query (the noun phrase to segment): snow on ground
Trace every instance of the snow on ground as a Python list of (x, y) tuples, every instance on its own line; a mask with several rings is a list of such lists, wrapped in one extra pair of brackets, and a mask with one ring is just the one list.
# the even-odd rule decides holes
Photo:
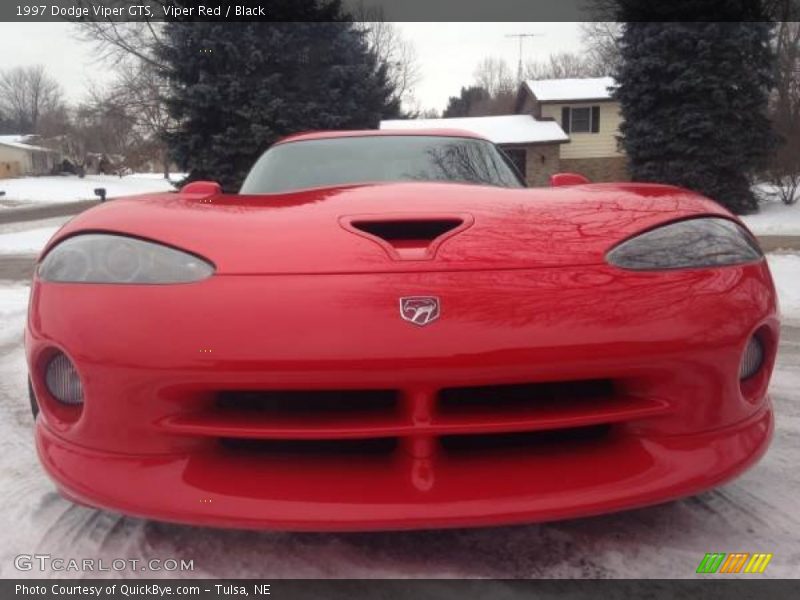
[(768, 184), (757, 184), (753, 189), (760, 199), (759, 213), (741, 217), (742, 220), (755, 235), (800, 235), (800, 202), (788, 206), (772, 195), (773, 187)]
[[(125, 176), (129, 178), (162, 181), (164, 180), (163, 173), (135, 173)], [(188, 173), (171, 173), (169, 178), (171, 182), (179, 182), (187, 177)]]
[(9, 233), (22, 232), (34, 229), (50, 227), (59, 227), (70, 220), (73, 216), (60, 216), (56, 217), (33, 220), (17, 221), (9, 223), (0, 223), (0, 235)]
[(800, 322), (800, 254), (786, 254), (770, 253), (768, 257), (768, 262), (777, 290), (783, 319), (788, 322)]
[[(261, 577), (265, 578), (468, 577), (516, 578), (593, 577), (693, 578), (704, 553), (718, 551), (772, 552), (774, 556), (764, 577), (800, 578), (800, 507), (797, 502), (800, 472), (796, 467), (800, 449), (800, 326), (784, 326), (777, 365), (770, 389), (776, 412), (776, 431), (771, 447), (761, 462), (736, 480), (713, 491), (653, 507), (596, 517), (522, 526), (385, 533), (325, 534), (236, 531), (166, 524), (73, 505), (60, 497), (38, 464), (32, 440), (32, 423), (28, 405), (22, 336), (28, 292), (27, 284), (0, 286), (0, 506), (0, 577), (77, 577), (74, 572), (17, 572), (13, 566), (14, 555), (41, 553), (63, 558), (126, 559), (194, 560), (194, 571), (180, 575), (213, 578)], [(797, 286), (794, 268), (800, 256), (769, 255), (786, 317), (800, 320), (800, 305), (794, 302)], [(91, 576), (167, 577), (175, 573), (127, 571), (87, 574)]]
[(28, 285), (0, 286), (0, 350), (7, 344), (21, 341), (22, 332), (30, 289)]
[(171, 191), (175, 189), (170, 182), (155, 174), (141, 174), (122, 177), (107, 175), (87, 175), (83, 178), (73, 175), (33, 177), (28, 177), (0, 180), (0, 191), (6, 191), (5, 196), (0, 196), (0, 211), (4, 206), (35, 203), (54, 203), (96, 199), (94, 188), (105, 187), (109, 198), (147, 193)]
[(0, 254), (37, 254), (59, 228), (58, 226), (51, 226), (31, 229), (12, 233), (6, 233), (0, 234)]

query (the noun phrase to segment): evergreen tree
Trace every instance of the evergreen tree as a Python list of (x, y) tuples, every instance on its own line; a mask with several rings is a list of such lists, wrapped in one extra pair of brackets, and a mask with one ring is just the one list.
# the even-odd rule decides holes
[[(352, 22), (334, 21), (272, 23), (264, 22), (226, 23), (215, 22), (172, 23), (166, 24), (165, 43), (158, 52), (168, 66), (169, 92), (167, 102), (170, 112), (180, 125), (166, 137), (172, 154), (180, 167), (189, 171), (189, 180), (208, 179), (218, 180), (226, 191), (237, 192), (248, 170), (263, 151), (280, 137), (303, 130), (372, 128), (377, 126), (381, 118), (397, 117), (399, 109), (386, 75), (386, 66), (380, 63)], [(317, 0), (293, 0), (299, 18), (342, 19), (337, 2), (322, 3)], [(284, 2), (284, 12), (292, 12)], [(313, 165), (297, 165), (308, 169)]]
[(483, 87), (477, 86), (472, 86), (468, 87), (462, 87), (459, 96), (453, 96), (449, 97), (448, 104), (443, 113), (443, 118), (466, 117), (472, 114), (471, 110), (479, 104), (490, 100), (490, 95)]
[[(768, 94), (773, 81), (773, 59), (770, 43), (771, 24), (765, 21), (759, 2), (740, 0), (661, 3), (621, 0), (618, 19), (625, 22), (621, 43), (622, 60), (616, 76), (619, 86), (615, 94), (620, 103), (624, 122), (621, 127), (622, 143), (628, 157), (633, 180), (671, 183), (696, 190), (738, 213), (757, 211), (757, 202), (749, 187), (749, 177), (766, 164), (775, 143), (767, 115)], [(707, 19), (703, 22), (686, 22), (681, 19)]]

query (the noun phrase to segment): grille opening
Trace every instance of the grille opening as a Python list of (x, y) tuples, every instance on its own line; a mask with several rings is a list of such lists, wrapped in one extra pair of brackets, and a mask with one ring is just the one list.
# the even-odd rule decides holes
[(439, 438), (443, 451), (453, 453), (462, 453), (509, 450), (544, 449), (549, 446), (561, 444), (567, 444), (571, 447), (584, 443), (591, 443), (604, 439), (610, 435), (612, 427), (607, 424), (601, 425), (542, 431), (475, 435), (450, 435)]
[(290, 390), (288, 391), (224, 391), (218, 394), (216, 404), (219, 409), (228, 410), (282, 413), (287, 414), (310, 413), (318, 414), (377, 413), (394, 411), (398, 404), (398, 393), (393, 390), (337, 390), (303, 391)]
[(278, 440), (231, 438), (220, 438), (219, 442), (226, 449), (238, 452), (265, 455), (292, 456), (311, 456), (318, 455), (324, 457), (347, 456), (373, 456), (377, 457), (390, 455), (395, 451), (398, 442), (396, 438), (376, 438), (332, 440)]
[(460, 219), (437, 219), (435, 220), (402, 220), (380, 221), (354, 221), (351, 226), (364, 232), (390, 242), (397, 241), (431, 241), (448, 232), (458, 227), (464, 222)]
[(614, 392), (613, 381), (606, 379), (590, 380), (501, 385), (454, 388), (448, 388), (440, 391), (438, 408), (442, 414), (490, 409), (497, 412), (539, 406), (548, 403), (556, 404), (561, 402), (611, 398)]

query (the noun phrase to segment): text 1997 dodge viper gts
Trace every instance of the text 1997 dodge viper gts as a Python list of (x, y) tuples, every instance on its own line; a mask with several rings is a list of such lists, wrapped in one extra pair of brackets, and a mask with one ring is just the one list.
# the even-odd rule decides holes
[(588, 184), (526, 189), (505, 156), (491, 142), (462, 131), (408, 131), (334, 132), (297, 135), (275, 144), (257, 161), (238, 194), (222, 194), (215, 183), (195, 181), (180, 192), (121, 199), (86, 211), (61, 228), (41, 254), (34, 278), (25, 338), (39, 457), (64, 495), (76, 502), (161, 520), (220, 526), (306, 530), (347, 530), (440, 527), (538, 521), (594, 514), (667, 501), (719, 485), (753, 464), (767, 448), (773, 427), (767, 388), (778, 340), (776, 295), (764, 257), (750, 233), (722, 207), (685, 189), (651, 184)]

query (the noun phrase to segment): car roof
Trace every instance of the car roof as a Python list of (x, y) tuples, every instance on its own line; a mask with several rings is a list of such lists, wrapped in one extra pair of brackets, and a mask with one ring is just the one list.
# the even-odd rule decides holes
[(291, 142), (326, 139), (357, 137), (379, 137), (416, 136), (451, 137), (458, 137), (485, 140), (487, 139), (471, 131), (456, 129), (427, 129), (401, 130), (383, 129), (381, 130), (330, 130), (302, 132), (285, 137), (277, 141), (275, 145)]

